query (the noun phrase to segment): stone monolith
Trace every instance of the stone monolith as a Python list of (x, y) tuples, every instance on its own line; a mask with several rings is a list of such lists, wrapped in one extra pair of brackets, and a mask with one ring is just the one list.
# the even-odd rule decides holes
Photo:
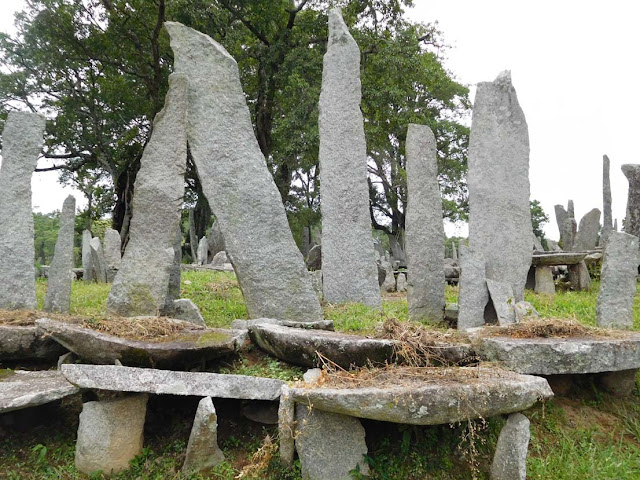
[(558, 204), (554, 206), (554, 210), (560, 238), (560, 242), (564, 245), (563, 236), (565, 227), (564, 227), (566, 219), (569, 218), (568, 214), (563, 205)]
[(2, 134), (2, 164), (0, 170), (0, 309), (37, 308), (35, 288), (34, 242), (34, 227), (31, 200), (31, 178), (43, 145), (43, 137), (46, 123), (45, 118), (37, 114), (18, 112), (9, 112)]
[(107, 281), (112, 283), (121, 265), (121, 238), (119, 232), (111, 228), (107, 228), (104, 233), (103, 249), (107, 268)]
[(91, 232), (88, 230), (84, 230), (82, 236), (82, 255), (83, 277), (83, 282), (94, 282), (96, 279), (93, 263), (91, 252), (90, 242), (92, 238)]
[(603, 215), (602, 238), (602, 244), (605, 244), (608, 238), (609, 234), (613, 229), (612, 204), (612, 200), (610, 178), (610, 161), (607, 155), (603, 155)]
[(369, 191), (367, 181), (367, 157), (363, 121), (361, 110), (360, 51), (343, 20), (339, 9), (332, 9), (329, 14), (329, 40), (323, 63), (322, 85), (319, 106), (319, 123), (320, 145), (319, 152), (322, 223), (322, 262), (324, 299), (331, 303), (358, 302), (373, 307), (380, 307), (381, 301), (378, 285), (369, 209)]
[(451, 244), (452, 252), (452, 256), (451, 258), (456, 262), (458, 262), (458, 254), (455, 242), (452, 242)]
[(594, 208), (583, 216), (579, 224), (578, 231), (576, 235), (573, 247), (573, 251), (587, 251), (595, 249), (598, 243), (600, 228), (600, 217), (601, 213), (599, 209)]
[(526, 461), (530, 436), (530, 422), (528, 418), (520, 413), (512, 413), (509, 416), (505, 425), (499, 435), (493, 460), (491, 467), (490, 476), (490, 480), (526, 480)]
[(460, 264), (461, 268), (459, 302), (459, 310), (457, 328), (460, 330), (484, 326), (484, 316), (485, 307), (489, 301), (489, 294), (486, 279), (486, 274), (485, 261), (482, 254), (461, 243), (460, 248)]
[(640, 164), (624, 164), (621, 168), (629, 183), (626, 216), (623, 225), (624, 232), (628, 233), (635, 236), (640, 237)]
[(195, 222), (195, 212), (194, 208), (189, 208), (189, 240), (190, 248), (192, 259), (192, 263), (197, 264), (198, 259), (197, 255), (198, 241), (198, 237), (196, 233)]
[(211, 397), (205, 397), (199, 402), (193, 423), (187, 446), (186, 455), (182, 470), (186, 473), (197, 473), (213, 467), (223, 462), (225, 457), (218, 445), (217, 436), (217, 415)]
[(445, 296), (444, 254), (445, 242), (441, 196), (437, 178), (438, 171), (437, 164), (436, 139), (430, 127), (409, 123), (406, 142), (406, 165), (408, 200), (407, 204), (405, 237), (407, 253), (408, 286), (407, 293), (409, 317), (413, 320), (440, 323), (444, 319)]
[(188, 84), (188, 140), (205, 194), (212, 206), (225, 241), (226, 250), (233, 262), (250, 318), (271, 318), (314, 321), (323, 319), (323, 314), (318, 299), (313, 289), (300, 252), (290, 231), (281, 197), (254, 134), (249, 111), (241, 86), (237, 63), (222, 46), (206, 35), (176, 22), (166, 22), (166, 27), (169, 32), (174, 53), (174, 70), (187, 76)]
[(92, 257), (92, 261), (97, 282), (102, 283), (107, 283), (107, 268), (101, 243), (100, 238), (94, 237), (90, 242), (91, 253)]
[(201, 266), (208, 264), (208, 241), (206, 236), (204, 236), (198, 241), (197, 254), (197, 264)]
[(529, 161), (529, 139), (527, 123), (511, 82), (510, 72), (504, 71), (492, 82), (482, 82), (478, 84), (473, 114), (468, 157), (469, 168), (468, 179), (470, 213), (469, 230), (469, 241), (472, 248), (483, 254), (486, 262), (486, 276), (491, 279), (507, 283), (512, 286), (516, 303), (524, 299), (524, 288), (531, 261), (531, 244), (532, 228), (530, 208)]
[[(175, 296), (176, 292), (170, 293), (170, 278), (174, 267), (176, 256), (175, 246), (180, 225), (184, 190), (184, 176), (187, 154), (187, 79), (181, 74), (172, 74), (164, 108), (155, 118), (152, 136), (143, 153), (140, 170), (135, 181), (132, 209), (133, 213), (130, 226), (130, 238), (108, 298), (107, 307), (109, 311), (123, 316), (156, 315), (169, 301), (168, 296)], [(178, 292), (179, 296), (179, 272), (177, 272)]]
[(44, 302), (44, 310), (48, 312), (69, 313), (70, 309), (71, 290), (74, 261), (74, 243), (75, 211), (76, 201), (74, 197), (70, 195), (64, 201), (60, 217), (60, 225), (54, 251), (54, 255), (48, 273), (48, 284)]

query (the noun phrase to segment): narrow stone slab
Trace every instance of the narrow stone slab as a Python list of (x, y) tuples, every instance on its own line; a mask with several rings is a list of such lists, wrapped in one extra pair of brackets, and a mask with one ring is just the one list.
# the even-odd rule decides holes
[(83, 282), (94, 282), (96, 279), (91, 251), (90, 242), (92, 238), (91, 232), (88, 230), (84, 230), (82, 236), (82, 255), (83, 277)]
[(21, 308), (36, 308), (34, 252), (34, 229), (32, 207), (31, 179), (44, 141), (43, 137), (46, 124), (45, 118), (37, 114), (18, 112), (9, 112), (2, 134), (2, 163), (0, 171), (0, 308), (10, 309)]
[(483, 254), (486, 262), (486, 277), (511, 284), (516, 302), (524, 300), (524, 289), (531, 260), (531, 242), (532, 230), (530, 206), (529, 161), (529, 139), (527, 123), (511, 81), (510, 72), (505, 71), (498, 76), (494, 82), (479, 82), (474, 105), (468, 156), (469, 222), (469, 238), (470, 246)]
[(573, 241), (567, 237), (567, 233), (565, 229), (565, 223), (569, 216), (563, 205), (559, 204), (554, 206), (554, 210), (560, 237), (560, 241), (562, 244), (565, 250), (571, 250), (572, 244), (570, 246), (567, 242), (571, 243)]
[(66, 364), (61, 367), (62, 374), (73, 384), (81, 388), (160, 394), (182, 395), (207, 397), (273, 401), (279, 398), (283, 381), (275, 379), (238, 375), (175, 371), (108, 365), (84, 365)]
[(256, 139), (240, 81), (237, 63), (222, 46), (207, 36), (176, 22), (166, 22), (174, 54), (174, 69), (188, 78), (188, 141), (201, 181), (204, 193), (213, 209), (225, 241), (226, 251), (232, 259), (250, 318), (268, 317), (295, 320), (299, 319), (320, 320), (324, 317), (319, 302), (313, 289), (300, 252), (296, 245), (290, 230), (282, 200)]
[(626, 215), (624, 222), (624, 229), (626, 233), (639, 237), (640, 237), (640, 164), (624, 164), (621, 168), (623, 173), (627, 179), (629, 184), (628, 193)]
[(73, 324), (44, 318), (36, 321), (38, 328), (50, 335), (59, 343), (85, 360), (99, 364), (112, 364), (117, 360), (126, 365), (160, 367), (164, 368), (221, 357), (235, 351), (242, 332), (222, 329), (201, 329), (194, 325), (160, 342), (155, 342), (125, 339)]
[(438, 168), (435, 136), (428, 126), (409, 124), (406, 143), (406, 167), (408, 198), (406, 218), (406, 235), (408, 282), (408, 291), (407, 296), (409, 317), (413, 320), (439, 323), (443, 321), (445, 302), (445, 287), (444, 258), (445, 240), (442, 209), (442, 201), (438, 183)]
[(199, 402), (195, 416), (187, 447), (185, 460), (182, 470), (187, 473), (192, 472), (199, 472), (213, 467), (223, 462), (225, 458), (223, 453), (218, 446), (217, 435), (217, 415), (211, 397), (205, 397)]
[(60, 225), (53, 258), (49, 269), (47, 290), (44, 301), (44, 310), (50, 312), (69, 313), (70, 309), (71, 290), (74, 261), (74, 244), (75, 210), (76, 201), (74, 197), (70, 195), (64, 201), (60, 217)]
[(323, 292), (325, 300), (332, 303), (357, 302), (373, 307), (380, 307), (381, 299), (377, 279), (369, 205), (369, 190), (367, 180), (367, 152), (361, 108), (360, 51), (343, 20), (339, 9), (332, 9), (329, 13), (329, 38), (323, 62), (322, 86), (319, 103), (319, 160), (321, 181), (320, 186), (322, 221), (322, 252)]
[(538, 266), (535, 270), (535, 293), (540, 294), (551, 295), (555, 295), (555, 285), (553, 277), (553, 273), (550, 266)]
[[(369, 419), (405, 424), (426, 425), (448, 424), (481, 417), (486, 418), (497, 415), (525, 410), (539, 401), (554, 396), (545, 378), (518, 374), (504, 370), (480, 368), (477, 374), (465, 379), (453, 373), (453, 379), (446, 376), (436, 376), (428, 381), (421, 382), (417, 380), (411, 385), (401, 384), (382, 388), (372, 387), (342, 389), (327, 387), (305, 388), (293, 388), (292, 393), (295, 401), (320, 410)], [(464, 370), (468, 367), (457, 367)]]
[(104, 233), (104, 252), (106, 264), (108, 269), (116, 272), (119, 270), (121, 263), (121, 240), (119, 232), (111, 228), (107, 228)]
[(67, 381), (59, 371), (17, 371), (13, 372), (5, 371), (0, 379), (0, 413), (36, 406), (58, 400), (77, 393), (79, 389)]
[(514, 294), (510, 284), (489, 279), (486, 280), (486, 281), (490, 296), (492, 302), (497, 315), (498, 325), (503, 326), (509, 325), (515, 323), (516, 319), (514, 306), (515, 306)]
[(286, 384), (282, 386), (281, 391), (278, 413), (278, 432), (280, 460), (286, 465), (291, 466), (294, 460), (295, 446), (295, 406), (290, 389)]
[(326, 330), (334, 331), (334, 322), (331, 320), (324, 320), (313, 322), (298, 321), (282, 320), (266, 318), (258, 318), (260, 319), (246, 320), (235, 319), (231, 324), (231, 329), (243, 329), (247, 330), (258, 324), (272, 324), (295, 328)]
[(508, 416), (506, 424), (500, 432), (491, 468), (491, 480), (526, 480), (526, 461), (530, 436), (530, 422), (527, 417), (519, 413), (514, 413)]
[(569, 277), (571, 284), (573, 290), (578, 291), (589, 290), (591, 281), (589, 271), (584, 260), (577, 264), (569, 266)]
[(610, 178), (610, 161), (607, 155), (603, 155), (603, 215), (602, 238), (601, 246), (602, 245), (606, 244), (610, 233), (613, 229), (612, 202)]
[(92, 261), (97, 282), (102, 283), (107, 283), (107, 268), (103, 250), (100, 238), (96, 237), (90, 240), (90, 246), (92, 258)]
[(600, 219), (601, 213), (599, 209), (595, 208), (584, 215), (580, 221), (577, 235), (574, 244), (573, 250), (580, 251), (586, 251), (593, 250), (598, 244), (600, 228)]
[(20, 326), (0, 325), (0, 361), (33, 360), (38, 360), (55, 361), (60, 355), (64, 354), (67, 350), (48, 336), (44, 334), (35, 326)]
[(460, 245), (460, 260), (462, 271), (460, 279), (459, 310), (457, 327), (459, 331), (482, 326), (485, 322), (484, 315), (485, 308), (489, 300), (489, 294), (486, 279), (486, 272), (484, 256), (479, 252), (465, 245)]
[(587, 254), (584, 252), (572, 253), (574, 252), (551, 252), (543, 254), (533, 254), (531, 264), (535, 266), (545, 266), (568, 265), (574, 265), (579, 263), (584, 259)]
[(633, 328), (633, 304), (637, 285), (639, 257), (639, 240), (636, 236), (621, 232), (610, 232), (604, 255), (603, 265), (601, 273), (601, 281), (596, 310), (596, 322), (598, 326), (612, 328)]
[(208, 241), (206, 236), (202, 237), (198, 243), (197, 254), (197, 265), (204, 265), (208, 264)]

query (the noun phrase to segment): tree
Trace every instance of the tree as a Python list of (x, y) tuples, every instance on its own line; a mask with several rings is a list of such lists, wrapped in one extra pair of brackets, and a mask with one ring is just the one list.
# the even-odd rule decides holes
[(546, 239), (543, 229), (544, 225), (549, 222), (549, 217), (544, 211), (538, 200), (530, 201), (531, 216), (533, 231), (534, 235), (542, 240)]

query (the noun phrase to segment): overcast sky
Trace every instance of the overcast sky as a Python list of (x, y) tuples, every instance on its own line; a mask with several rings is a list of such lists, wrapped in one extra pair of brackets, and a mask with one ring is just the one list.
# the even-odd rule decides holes
[[(640, 163), (636, 138), (640, 131), (640, 98), (637, 93), (640, 77), (638, 54), (640, 30), (637, 26), (640, 10), (640, 2), (625, 0), (596, 1), (592, 0), (538, 0), (534, 2), (516, 2), (512, 0), (453, 0), (439, 1), (413, 0), (416, 6), (410, 13), (412, 19), (425, 22), (437, 21), (447, 43), (452, 46), (445, 64), (460, 82), (472, 86), (481, 81), (492, 81), (501, 70), (509, 69), (529, 127), (531, 149), (530, 166), (531, 198), (539, 200), (551, 219), (545, 230), (548, 237), (555, 239), (559, 237), (553, 210), (555, 204), (566, 204), (569, 198), (574, 200), (577, 220), (592, 208), (602, 208), (602, 155), (607, 153), (610, 159), (614, 217), (620, 223), (625, 214), (628, 183), (619, 168), (623, 163)], [(45, 212), (60, 208), (68, 192), (55, 182), (56, 174), (34, 174), (34, 209)], [(13, 12), (22, 8), (24, 0), (0, 0), (0, 31), (13, 32)], [(77, 200), (84, 206), (83, 199), (78, 195)]]

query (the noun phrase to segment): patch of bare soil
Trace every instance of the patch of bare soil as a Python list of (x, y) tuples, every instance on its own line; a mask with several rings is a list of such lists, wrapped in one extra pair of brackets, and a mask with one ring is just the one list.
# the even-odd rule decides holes
[(485, 327), (483, 334), (489, 336), (506, 336), (514, 338), (625, 338), (631, 335), (630, 332), (586, 326), (574, 320), (550, 318), (552, 319), (530, 319), (520, 323), (511, 325), (504, 327)]

